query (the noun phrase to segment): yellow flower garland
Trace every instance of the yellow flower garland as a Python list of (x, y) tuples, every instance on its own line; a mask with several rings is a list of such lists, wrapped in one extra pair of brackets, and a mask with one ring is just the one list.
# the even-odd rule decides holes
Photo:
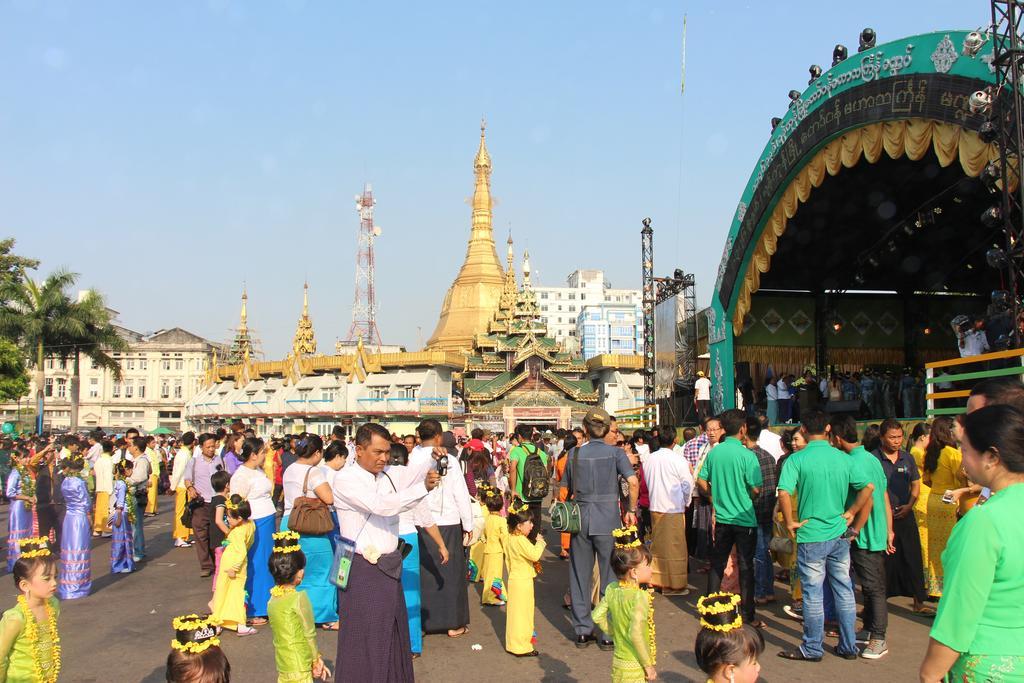
[(43, 656), (40, 647), (37, 622), (34, 615), (28, 606), (24, 595), (20, 595), (17, 599), (19, 605), (25, 617), (26, 623), (25, 635), (33, 652), (33, 663), (36, 679), (44, 683), (56, 683), (61, 667), (61, 650), (55, 612), (47, 600), (44, 603), (51, 640), (52, 656), (50, 676), (45, 675), (42, 664)]
[(171, 641), (171, 648), (177, 650), (193, 654), (200, 654), (212, 646), (220, 646), (219, 638), (214, 637), (200, 642), (193, 642), (181, 643), (176, 639)]
[(270, 589), (271, 596), (276, 597), (282, 597), (287, 594), (296, 590), (295, 586), (285, 585), (276, 585)]
[(656, 634), (654, 618), (654, 589), (647, 589), (649, 605), (647, 618), (648, 630), (648, 646), (651, 658), (651, 666), (656, 666)]
[(702, 618), (700, 622), (701, 627), (711, 630), (723, 633), (727, 633), (733, 630), (741, 627), (743, 623), (741, 615), (737, 615), (735, 619), (731, 622), (726, 624), (711, 624)]

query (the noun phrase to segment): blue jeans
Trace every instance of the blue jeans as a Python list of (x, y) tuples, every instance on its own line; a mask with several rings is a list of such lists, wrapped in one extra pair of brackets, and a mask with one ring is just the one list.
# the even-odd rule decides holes
[(772, 522), (758, 525), (754, 562), (754, 571), (755, 585), (754, 594), (755, 598), (775, 598), (773, 564), (769, 550), (770, 541), (773, 535), (773, 527)]
[(837, 649), (842, 654), (857, 653), (855, 638), (855, 620), (856, 606), (853, 587), (850, 577), (850, 542), (841, 538), (813, 543), (799, 543), (797, 547), (797, 568), (802, 582), (804, 627), (801, 651), (806, 657), (821, 657), (823, 653), (824, 620), (823, 589), (826, 577), (835, 601), (836, 618), (839, 623), (840, 637)]

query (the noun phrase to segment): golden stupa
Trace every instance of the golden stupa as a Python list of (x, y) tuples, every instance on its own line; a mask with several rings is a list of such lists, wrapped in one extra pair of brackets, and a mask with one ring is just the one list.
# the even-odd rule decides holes
[(492, 229), (492, 201), (490, 193), (491, 162), (485, 143), (485, 125), (482, 121), (479, 148), (474, 162), (475, 186), (472, 202), (472, 228), (465, 260), (455, 280), (446, 294), (437, 326), (426, 345), (429, 350), (471, 351), (476, 334), (485, 333), (499, 303), (504, 285), (504, 273), (497, 256)]

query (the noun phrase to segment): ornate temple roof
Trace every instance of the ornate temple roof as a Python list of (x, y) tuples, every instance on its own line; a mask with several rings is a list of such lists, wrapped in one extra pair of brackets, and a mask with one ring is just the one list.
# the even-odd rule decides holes
[(505, 282), (505, 275), (498, 260), (493, 237), (492, 220), (493, 203), (490, 192), (491, 159), (486, 147), (485, 134), (485, 123), (482, 122), (479, 148), (474, 162), (475, 188), (472, 201), (472, 226), (464, 262), (455, 280), (446, 294), (437, 326), (427, 343), (427, 348), (433, 350), (468, 351), (472, 349), (475, 336), (486, 331), (501, 297)]
[(227, 355), (224, 360), (230, 364), (241, 363), (246, 356), (250, 357), (254, 355), (254, 346), (247, 322), (247, 291), (243, 288), (239, 326), (236, 330)]
[(301, 315), (299, 319), (293, 341), (292, 351), (294, 355), (312, 355), (316, 353), (317, 346), (312, 322), (309, 315), (308, 302), (308, 283), (304, 283), (303, 306)]

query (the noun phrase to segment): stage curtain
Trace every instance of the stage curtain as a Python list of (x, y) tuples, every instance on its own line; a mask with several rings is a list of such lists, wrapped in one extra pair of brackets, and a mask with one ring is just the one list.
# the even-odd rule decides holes
[(999, 157), (997, 145), (980, 140), (975, 132), (963, 129), (956, 125), (919, 118), (873, 123), (847, 132), (822, 147), (801, 169), (784, 189), (771, 215), (767, 217), (761, 237), (753, 249), (752, 256), (741, 284), (733, 319), (734, 335), (742, 333), (744, 317), (750, 309), (751, 295), (759, 289), (761, 274), (769, 271), (779, 238), (784, 234), (788, 221), (809, 198), (814, 189), (820, 186), (826, 175), (836, 176), (844, 168), (853, 168), (863, 157), (870, 163), (877, 162), (883, 151), (891, 158), (907, 157), (918, 161), (932, 148), (942, 166), (947, 166), (958, 160), (966, 175), (976, 178), (988, 162)]

